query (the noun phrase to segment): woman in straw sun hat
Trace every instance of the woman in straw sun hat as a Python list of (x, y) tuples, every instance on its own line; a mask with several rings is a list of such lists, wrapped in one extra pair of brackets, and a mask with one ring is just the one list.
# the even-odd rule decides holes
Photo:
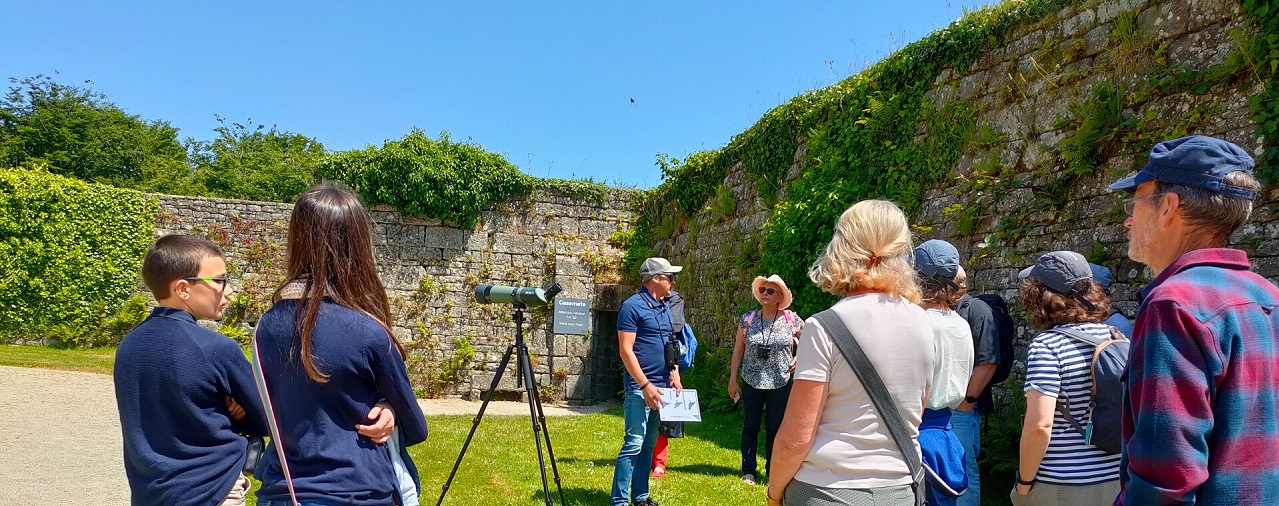
[[(803, 321), (793, 312), (788, 310), (793, 296), (781, 277), (775, 275), (755, 277), (750, 292), (760, 304), (762, 309), (749, 311), (742, 316), (734, 345), (728, 386), (730, 397), (744, 401), (745, 415), (741, 442), (742, 480), (752, 485), (756, 483), (758, 437), (762, 418), (764, 422), (766, 473), (771, 467), (771, 457), (774, 438), (780, 426), (790, 392), (791, 374), (795, 367), (794, 348)], [(743, 384), (739, 386), (739, 370)]]

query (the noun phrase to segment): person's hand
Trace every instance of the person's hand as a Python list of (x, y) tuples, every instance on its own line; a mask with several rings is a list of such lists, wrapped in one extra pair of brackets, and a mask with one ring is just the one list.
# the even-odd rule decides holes
[(651, 384), (646, 385), (642, 391), (646, 404), (650, 409), (659, 410), (664, 404), (661, 397), (661, 392), (659, 388)]
[(387, 442), (395, 426), (395, 418), (394, 411), (388, 403), (384, 402), (379, 402), (368, 412), (367, 419), (373, 423), (365, 425), (361, 424), (356, 425), (357, 432), (361, 435), (369, 438), (378, 444), (383, 444)]
[(1014, 488), (1015, 493), (1020, 496), (1028, 496), (1032, 488), (1032, 485), (1026, 485), (1016, 484)]
[(728, 393), (730, 397), (736, 402), (739, 397), (741, 389), (737, 382), (736, 377), (730, 380), (728, 387)]
[(225, 396), (225, 404), (233, 420), (238, 421), (245, 417), (245, 412), (242, 406), (239, 405), (234, 399), (229, 396)]
[(957, 410), (965, 412), (969, 412), (973, 411), (975, 406), (973, 404), (969, 403), (965, 400), (960, 403), (956, 408)]
[(788, 370), (789, 373), (793, 373), (796, 367), (797, 363), (797, 357), (792, 357), (792, 359), (790, 362)]
[(671, 384), (675, 391), (676, 395), (682, 394), (682, 383), (680, 377), (677, 375), (671, 379)]

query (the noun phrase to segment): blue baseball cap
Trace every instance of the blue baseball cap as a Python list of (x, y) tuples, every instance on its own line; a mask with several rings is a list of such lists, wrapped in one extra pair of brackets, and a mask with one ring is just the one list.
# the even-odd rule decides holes
[(1019, 279), (1033, 278), (1054, 292), (1074, 297), (1087, 307), (1090, 311), (1095, 309), (1095, 305), (1086, 299), (1083, 293), (1076, 290), (1075, 286), (1079, 281), (1093, 278), (1093, 271), (1083, 255), (1073, 251), (1062, 250), (1046, 253), (1038, 258), (1035, 264), (1019, 272)]
[(1091, 270), (1092, 278), (1100, 284), (1104, 288), (1108, 288), (1111, 284), (1111, 270), (1104, 266), (1096, 264), (1090, 262), (1088, 265)]
[(1224, 140), (1200, 135), (1193, 135), (1159, 143), (1150, 150), (1148, 163), (1137, 174), (1124, 178), (1108, 186), (1111, 190), (1134, 192), (1140, 184), (1153, 180), (1192, 186), (1251, 200), (1256, 200), (1257, 192), (1224, 184), (1224, 179), (1230, 172), (1241, 171), (1251, 173), (1256, 164), (1253, 158), (1239, 146)]
[(914, 257), (916, 269), (925, 277), (938, 280), (951, 286), (955, 286), (953, 280), (957, 276), (959, 268), (959, 253), (953, 245), (945, 241), (937, 239), (931, 239), (921, 244), (914, 249)]

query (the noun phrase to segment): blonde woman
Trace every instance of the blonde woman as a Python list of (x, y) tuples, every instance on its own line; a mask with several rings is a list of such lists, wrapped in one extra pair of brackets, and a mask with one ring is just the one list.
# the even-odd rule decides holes
[[(775, 440), (772, 470), (767, 491), (767, 504), (794, 506), (853, 504), (878, 505), (909, 505), (915, 502), (912, 476), (902, 452), (891, 436), (861, 382), (816, 318), (808, 319), (801, 334), (793, 385), (783, 422)], [(905, 214), (891, 202), (870, 199), (853, 205), (838, 219), (831, 242), (809, 270), (809, 277), (821, 290), (844, 297), (831, 307), (846, 327), (857, 330), (854, 334), (892, 397), (899, 400), (898, 409), (911, 437), (903, 444), (918, 455), (918, 430), (934, 368), (934, 332), (925, 311), (917, 305), (920, 296), (913, 263), (911, 238)]]

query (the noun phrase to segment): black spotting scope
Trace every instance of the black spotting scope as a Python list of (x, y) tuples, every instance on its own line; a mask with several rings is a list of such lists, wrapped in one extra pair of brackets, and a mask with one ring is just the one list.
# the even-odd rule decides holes
[(482, 284), (475, 287), (473, 295), (476, 301), (483, 304), (500, 303), (519, 303), (531, 306), (543, 306), (551, 303), (552, 299), (563, 289), (557, 282), (546, 289), (531, 287), (514, 287)]

